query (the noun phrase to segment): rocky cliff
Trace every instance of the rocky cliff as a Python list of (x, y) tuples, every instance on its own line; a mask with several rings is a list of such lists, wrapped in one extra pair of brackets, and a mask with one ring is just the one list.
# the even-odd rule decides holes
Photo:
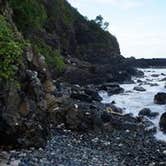
[[(61, 118), (67, 118), (60, 121), (70, 125), (74, 121), (70, 119), (78, 117), (77, 107), (71, 108), (62, 113), (59, 113), (60, 110), (59, 105), (63, 103), (59, 101), (55, 94), (56, 90), (52, 80), (57, 80), (73, 83), (85, 84), (115, 81), (122, 81), (130, 79), (131, 73), (135, 71), (126, 67), (124, 59), (120, 54), (119, 45), (115, 37), (97, 25), (94, 21), (90, 21), (85, 18), (65, 0), (22, 0), (0, 0), (0, 89), (0, 145), (17, 145), (26, 147), (33, 146), (39, 147), (43, 144), (50, 133), (50, 128), (58, 124), (57, 121)], [(92, 116), (87, 122), (88, 125), (92, 123)], [(86, 116), (83, 112), (80, 119)], [(79, 120), (78, 126), (82, 125)], [(70, 112), (72, 112), (72, 118), (68, 119), (71, 117)], [(93, 93), (88, 91), (88, 95)]]
[[(122, 81), (125, 79), (129, 79), (129, 74), (125, 71), (124, 58), (120, 54), (120, 50), (118, 42), (116, 38), (111, 34), (107, 31), (103, 30), (96, 22), (92, 20), (88, 20), (84, 17), (74, 8), (65, 0), (38, 0), (34, 2), (33, 0), (29, 1), (9, 0), (10, 6), (13, 10), (13, 14), (12, 17), (16, 25), (19, 30), (24, 36), (27, 39), (31, 42), (39, 53), (45, 56), (46, 60), (51, 72), (54, 79), (56, 79), (60, 72), (63, 79), (63, 80), (75, 83), (83, 84), (84, 83), (97, 83), (105, 81)], [(123, 78), (121, 79), (122, 74)]]

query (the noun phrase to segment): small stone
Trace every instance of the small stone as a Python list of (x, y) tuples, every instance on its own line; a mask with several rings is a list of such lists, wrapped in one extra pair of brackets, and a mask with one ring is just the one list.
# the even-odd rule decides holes
[(126, 130), (126, 133), (129, 133), (130, 131), (131, 130)]
[(121, 143), (117, 146), (122, 147), (124, 145)]
[(148, 165), (150, 166), (155, 166), (155, 164), (157, 163), (153, 162)]
[(110, 145), (110, 142), (104, 142), (103, 144), (106, 146)]
[(165, 151), (164, 149), (163, 154), (166, 155), (166, 150)]
[(93, 141), (91, 142), (98, 142), (99, 138), (95, 138), (91, 140)]

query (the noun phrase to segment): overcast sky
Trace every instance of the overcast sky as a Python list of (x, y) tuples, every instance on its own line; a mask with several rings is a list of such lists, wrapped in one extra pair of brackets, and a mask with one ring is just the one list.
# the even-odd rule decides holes
[(137, 58), (158, 58), (162, 57), (166, 58), (166, 0), (68, 0), (72, 5), (78, 9), (82, 14), (90, 19), (94, 19), (97, 15), (101, 14), (110, 24), (109, 31), (116, 36), (119, 42), (121, 50), (122, 55), (126, 57), (134, 56)]

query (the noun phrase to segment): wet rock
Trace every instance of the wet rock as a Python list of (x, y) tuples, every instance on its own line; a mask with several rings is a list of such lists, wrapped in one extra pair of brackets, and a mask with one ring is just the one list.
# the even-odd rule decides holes
[(166, 93), (162, 92), (158, 93), (157, 93), (154, 98), (154, 103), (156, 104), (160, 104), (163, 105), (161, 104), (166, 104)]
[(166, 77), (160, 80), (161, 81), (166, 81)]
[(161, 73), (162, 76), (166, 76), (166, 74), (165, 73)]
[(136, 70), (136, 74), (134, 74), (138, 77), (143, 78), (144, 76), (144, 72), (139, 70)]
[(152, 74), (151, 77), (159, 77), (159, 74)]
[(150, 118), (154, 118), (160, 114), (156, 112), (152, 112), (149, 108), (145, 108), (141, 110), (138, 115), (141, 116), (146, 116)]
[(117, 94), (125, 92), (124, 91), (124, 89), (122, 87), (121, 88), (119, 84), (115, 83), (106, 83), (101, 85), (97, 88), (100, 90), (103, 90), (107, 92), (109, 96), (110, 95)]
[(70, 97), (74, 99), (81, 100), (79, 101), (92, 102), (93, 101), (91, 97), (91, 96), (84, 94), (76, 93), (72, 93)]
[(159, 84), (155, 83), (152, 83), (148, 84), (152, 87), (155, 86), (159, 86)]
[(138, 120), (130, 115), (128, 114), (124, 115), (116, 114), (118, 115), (114, 114), (111, 116), (110, 123), (114, 128), (116, 128), (122, 130), (136, 130), (136, 129), (138, 126)]
[(159, 124), (161, 130), (166, 133), (166, 112), (164, 113), (163, 113), (160, 119)]
[(100, 102), (102, 99), (103, 98), (99, 96), (98, 92), (94, 89), (87, 88), (75, 86), (75, 87), (72, 88), (72, 91), (70, 97), (74, 99), (81, 100), (79, 101), (91, 102), (96, 101)]
[(142, 92), (146, 91), (146, 89), (140, 86), (137, 86), (133, 88), (135, 91), (139, 91)]
[(91, 96), (92, 99), (96, 101), (100, 101), (99, 102), (102, 100), (102, 96), (101, 98), (96, 90), (87, 89), (83, 90), (86, 92), (84, 93), (90, 96)]
[(143, 83), (143, 81), (139, 79), (138, 78), (137, 83)]

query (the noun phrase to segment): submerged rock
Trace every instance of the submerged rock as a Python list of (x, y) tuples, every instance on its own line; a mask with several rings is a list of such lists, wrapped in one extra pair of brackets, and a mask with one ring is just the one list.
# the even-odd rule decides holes
[(154, 98), (154, 103), (156, 104), (160, 104), (163, 105), (161, 104), (166, 104), (166, 93), (162, 92), (158, 93), (157, 93)]
[(152, 74), (151, 77), (159, 77), (159, 74)]
[(160, 80), (161, 81), (166, 81), (166, 77), (165, 77)]
[(152, 83), (148, 84), (152, 87), (155, 86), (159, 86), (159, 84), (155, 83)]
[(137, 86), (133, 88), (135, 91), (140, 91), (141, 92), (146, 91), (146, 89), (140, 86)]

